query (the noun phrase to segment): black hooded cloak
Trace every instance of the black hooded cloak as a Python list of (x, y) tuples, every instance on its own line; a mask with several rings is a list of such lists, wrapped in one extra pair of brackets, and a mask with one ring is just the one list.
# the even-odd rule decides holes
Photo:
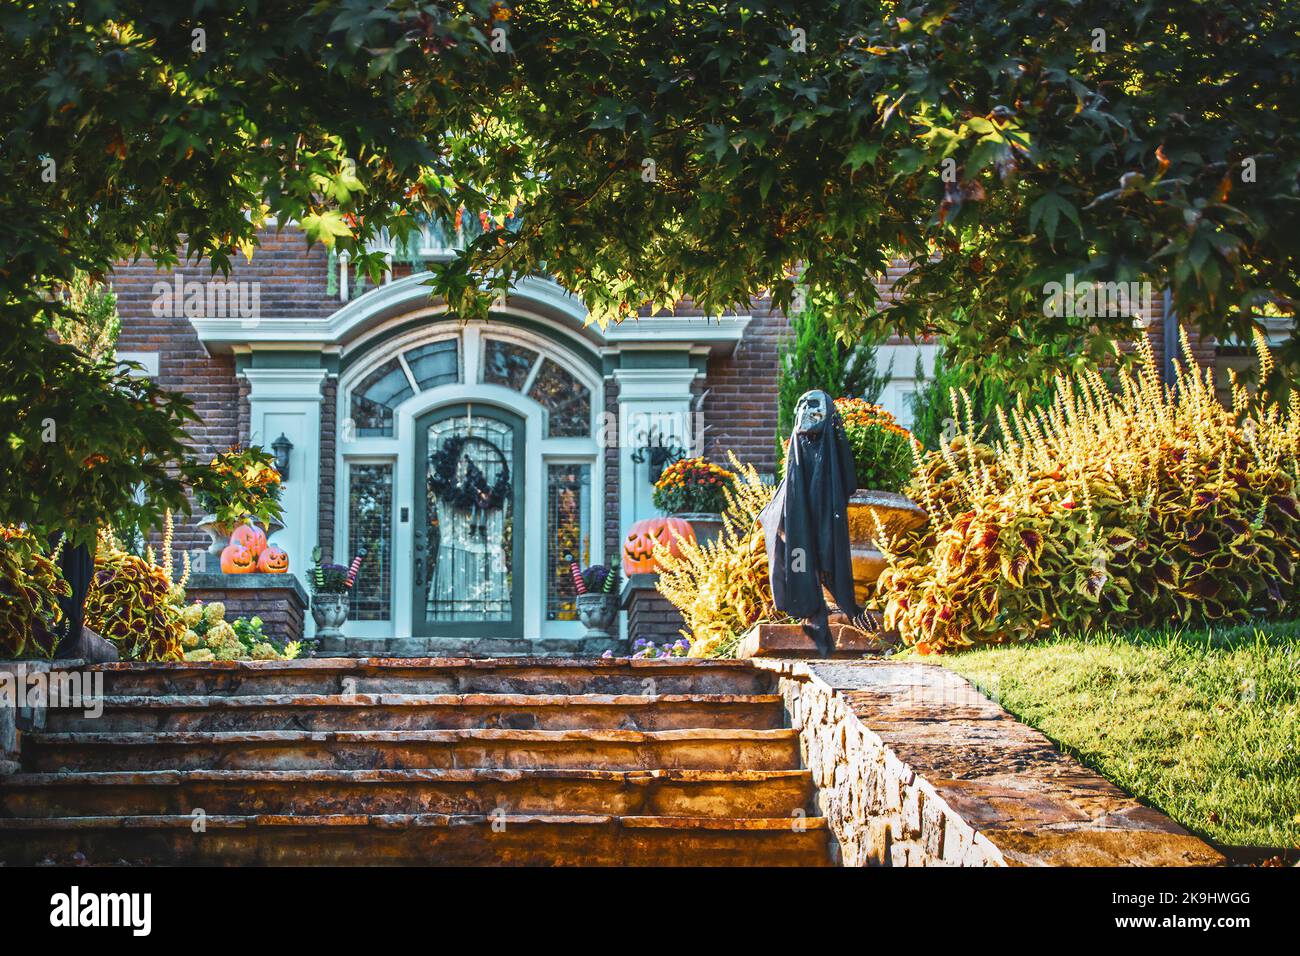
[(855, 598), (847, 514), (848, 497), (856, 490), (856, 475), (852, 453), (840, 417), (829, 394), (812, 391), (799, 399), (820, 395), (827, 412), (821, 421), (811, 425), (802, 418), (797, 419), (786, 455), (785, 474), (772, 500), (758, 517), (764, 531), (775, 608), (801, 620), (822, 653), (829, 656), (833, 650), (828, 623), (828, 610), (822, 590), (824, 585), (842, 611), (854, 620), (860, 613)]

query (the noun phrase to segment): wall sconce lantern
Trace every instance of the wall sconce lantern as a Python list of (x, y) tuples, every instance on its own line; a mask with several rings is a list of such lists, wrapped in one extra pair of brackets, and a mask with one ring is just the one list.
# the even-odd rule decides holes
[(290, 454), (294, 445), (283, 432), (277, 439), (272, 442), (275, 465), (282, 481), (287, 481), (289, 477)]
[(657, 428), (651, 428), (648, 432), (643, 430), (635, 439), (640, 445), (630, 456), (632, 462), (639, 464), (649, 462), (649, 477), (652, 484), (657, 482), (667, 466), (686, 457), (686, 450), (678, 444), (679, 438), (667, 436)]

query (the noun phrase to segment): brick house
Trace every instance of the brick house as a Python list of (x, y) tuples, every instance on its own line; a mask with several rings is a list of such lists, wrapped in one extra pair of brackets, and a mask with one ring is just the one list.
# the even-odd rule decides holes
[[(563, 555), (570, 550), (584, 565), (617, 558), (621, 537), (635, 521), (655, 514), (648, 446), (661, 443), (723, 462), (729, 449), (767, 475), (774, 471), (777, 354), (789, 320), (760, 299), (744, 314), (705, 316), (685, 302), (671, 313), (603, 329), (587, 324), (584, 306), (549, 279), (528, 278), (486, 322), (463, 323), (430, 298), (421, 277), (427, 263), (453, 253), (440, 233), (426, 232), (417, 248), (393, 252), (391, 272), (379, 286), (362, 285), (323, 247), (308, 248), (300, 229), (265, 232), (251, 261), (238, 260), (228, 281), (193, 263), (167, 274), (146, 260), (119, 264), (113, 278), (122, 323), (118, 355), (140, 362), (162, 386), (191, 395), (203, 422), (191, 431), (201, 452), (249, 442), (269, 448), (281, 436), (292, 444), (283, 498), (285, 527), (271, 537), (290, 554), (292, 571), (304, 585), (313, 546), (342, 563), (364, 545), (369, 554), (351, 605), (347, 646), (326, 650), (394, 654), (597, 652), (575, 615)], [(426, 492), (434, 454), (459, 451), (458, 474), (472, 461), (490, 483), (505, 475), (499, 508), (457, 510)], [(878, 351), (894, 375), (881, 401), (908, 424), (917, 358), (928, 371), (938, 346), (893, 340)], [(675, 636), (680, 619), (654, 592), (643, 592), (620, 622), (622, 639)], [(197, 520), (177, 530), (177, 548), (201, 555), (211, 545)], [(1157, 298), (1148, 328), (1159, 353), (1165, 340)], [(250, 596), (228, 595), (244, 612)]]

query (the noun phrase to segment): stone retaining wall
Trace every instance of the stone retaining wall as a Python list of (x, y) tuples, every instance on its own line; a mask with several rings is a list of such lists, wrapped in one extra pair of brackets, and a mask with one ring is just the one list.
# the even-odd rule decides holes
[(1159, 812), (1145, 806), (1059, 750), (1044, 735), (1023, 724), (954, 673), (941, 666), (922, 663), (755, 661), (758, 666), (777, 672), (791, 726), (799, 732), (804, 763), (812, 772), (821, 813), (827, 817), (837, 842), (841, 864), (848, 866), (1150, 865), (1155, 866), (1223, 865), (1222, 855)]

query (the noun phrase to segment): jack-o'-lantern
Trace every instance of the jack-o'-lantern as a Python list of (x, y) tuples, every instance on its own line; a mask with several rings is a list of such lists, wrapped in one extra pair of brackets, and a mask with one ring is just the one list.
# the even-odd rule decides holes
[(250, 551), (254, 560), (258, 558), (267, 545), (266, 534), (253, 524), (246, 524), (238, 527), (232, 532), (229, 543), (233, 545), (239, 545)]
[(679, 539), (694, 543), (695, 539), (693, 529), (688, 521), (673, 516), (644, 519), (635, 523), (626, 536), (623, 543), (623, 568), (626, 575), (641, 573), (653, 573), (658, 571), (653, 552), (656, 544), (665, 545), (674, 556), (680, 556)]
[(262, 573), (286, 573), (288, 569), (289, 559), (286, 551), (275, 545), (269, 545), (259, 556), (257, 562), (257, 570)]
[(222, 572), (228, 574), (252, 573), (257, 567), (257, 560), (246, 547), (236, 544), (231, 544), (222, 550), (220, 564)]

